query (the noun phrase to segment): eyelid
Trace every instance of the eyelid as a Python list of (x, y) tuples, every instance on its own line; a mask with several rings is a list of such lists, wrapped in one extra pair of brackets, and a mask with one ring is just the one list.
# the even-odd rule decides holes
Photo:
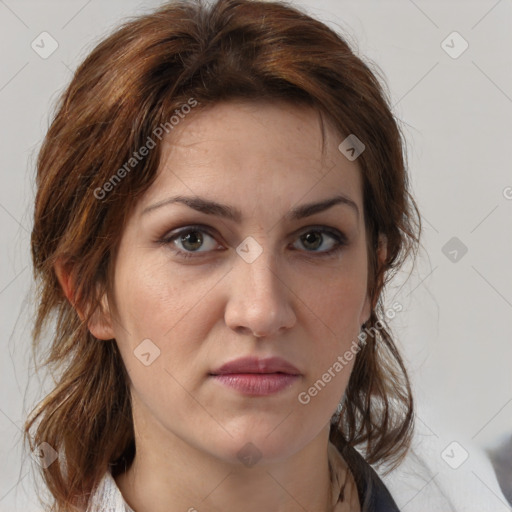
[[(316, 258), (321, 257), (329, 257), (343, 249), (349, 242), (348, 238), (345, 233), (336, 228), (331, 227), (324, 225), (307, 225), (299, 229), (290, 235), (294, 240), (307, 233), (312, 232), (319, 232), (322, 234), (326, 234), (335, 240), (336, 243), (334, 248), (327, 251), (311, 251), (295, 249), (308, 255), (311, 255)], [(214, 232), (215, 230), (209, 226), (200, 224), (193, 224), (181, 227), (166, 233), (164, 236), (157, 240), (157, 243), (164, 245), (170, 245), (181, 235), (196, 231), (205, 233), (212, 238), (217, 241), (217, 236)], [(201, 255), (206, 255), (214, 251), (185, 251), (173, 248), (171, 250), (178, 255), (186, 258), (197, 257), (201, 257)]]
[[(174, 240), (187, 233), (196, 231), (207, 234), (207, 235), (216, 240), (218, 235), (215, 234), (213, 228), (210, 228), (209, 226), (197, 224), (189, 225), (168, 232), (156, 242), (163, 245), (167, 245), (171, 244)], [(192, 250), (188, 252), (192, 255)]]
[(348, 243), (348, 237), (344, 232), (339, 229), (325, 225), (309, 225), (302, 228), (295, 232), (293, 236), (299, 236), (303, 234), (307, 233), (311, 231), (317, 231), (328, 234), (333, 237), (345, 243)]

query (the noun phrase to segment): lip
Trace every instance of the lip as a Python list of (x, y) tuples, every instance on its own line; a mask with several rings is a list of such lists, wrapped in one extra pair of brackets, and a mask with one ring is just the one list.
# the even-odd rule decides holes
[(247, 373), (237, 374), (228, 373), (226, 374), (213, 375), (211, 378), (223, 385), (235, 390), (244, 395), (255, 396), (266, 396), (277, 393), (289, 387), (299, 380), (300, 376), (283, 373)]
[(301, 375), (300, 371), (293, 365), (284, 359), (277, 357), (264, 358), (244, 357), (226, 363), (210, 373), (210, 377), (223, 385), (235, 390), (244, 395), (255, 396), (267, 396), (283, 390), (289, 387), (299, 380)]
[(209, 374), (214, 376), (230, 374), (284, 374), (296, 376), (300, 376), (300, 371), (293, 365), (284, 359), (279, 357), (260, 358), (248, 356), (240, 358), (227, 362)]

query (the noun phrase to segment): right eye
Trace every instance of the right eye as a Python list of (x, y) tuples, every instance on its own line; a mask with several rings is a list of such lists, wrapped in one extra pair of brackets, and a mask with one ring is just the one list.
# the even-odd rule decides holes
[[(188, 226), (170, 235), (166, 235), (163, 239), (159, 240), (159, 243), (171, 246), (170, 249), (175, 252), (178, 256), (186, 258), (196, 257), (194, 253), (204, 253), (214, 249), (220, 245), (215, 242), (214, 236), (210, 234), (209, 230), (202, 226)], [(198, 250), (206, 246), (206, 250)]]

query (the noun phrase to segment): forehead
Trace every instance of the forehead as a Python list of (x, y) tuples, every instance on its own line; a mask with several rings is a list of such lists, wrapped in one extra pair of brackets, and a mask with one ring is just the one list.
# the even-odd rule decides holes
[(141, 211), (150, 204), (176, 193), (221, 199), (225, 202), (253, 209), (260, 203), (277, 209), (281, 205), (289, 207), (297, 203), (320, 198), (339, 192), (351, 197), (359, 205), (362, 201), (362, 190), (359, 166), (356, 161), (350, 161), (337, 149), (343, 138), (325, 119), (325, 148), (322, 143), (322, 121), (317, 111), (310, 107), (281, 102), (238, 102), (233, 101), (216, 104), (192, 113), (183, 119), (163, 140), (160, 162), (156, 180), (144, 195), (139, 207)]

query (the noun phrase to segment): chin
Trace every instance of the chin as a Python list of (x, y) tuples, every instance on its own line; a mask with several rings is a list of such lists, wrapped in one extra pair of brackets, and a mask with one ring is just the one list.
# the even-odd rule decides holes
[(301, 439), (297, 436), (298, 426), (292, 430), (296, 433), (292, 434), (288, 431), (278, 432), (279, 426), (279, 422), (275, 422), (270, 428), (256, 428), (248, 426), (248, 428), (237, 432), (227, 439), (223, 439), (222, 443), (218, 445), (215, 451), (217, 456), (222, 459), (231, 464), (241, 464), (249, 468), (259, 464), (267, 464), (281, 461), (291, 456), (303, 447), (308, 441), (301, 442)]

